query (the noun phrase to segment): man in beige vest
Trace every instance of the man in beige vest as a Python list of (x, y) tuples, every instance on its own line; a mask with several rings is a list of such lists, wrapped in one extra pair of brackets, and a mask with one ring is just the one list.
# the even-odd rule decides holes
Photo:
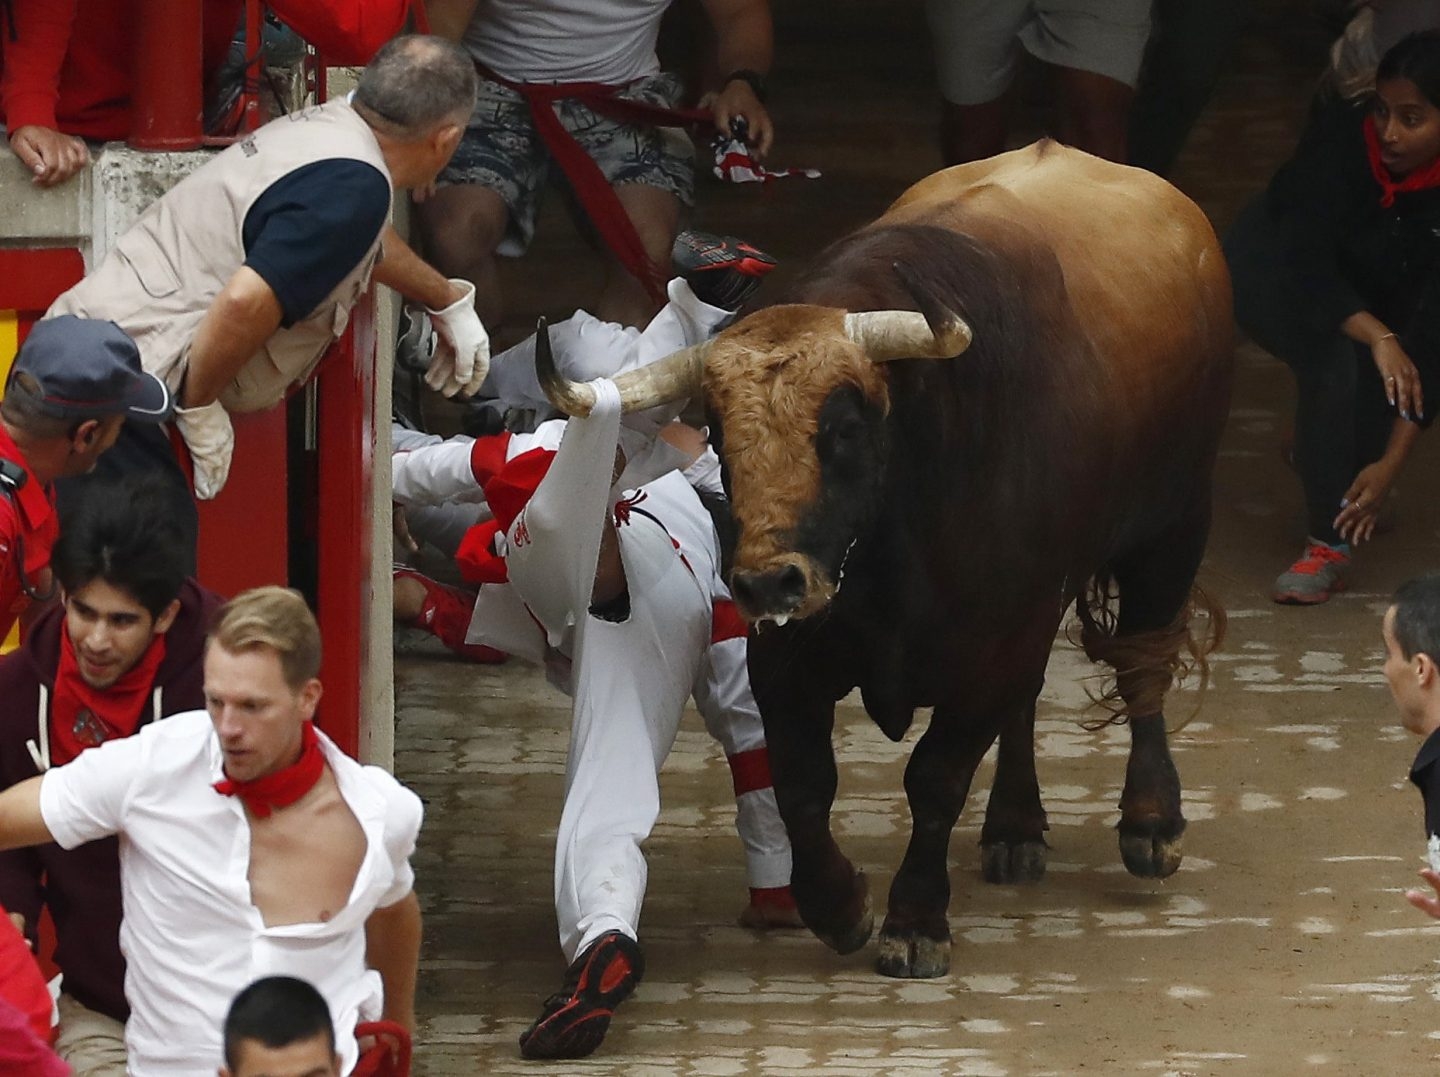
[[(68, 313), (113, 320), (137, 342), (145, 369), (167, 381), (177, 399), (176, 422), (193, 460), (195, 494), (212, 498), (224, 484), (234, 444), (228, 413), (268, 410), (311, 375), (373, 278), (429, 309), (439, 343), (427, 380), (448, 395), (477, 389), (488, 367), (488, 340), (473, 307), (474, 285), (445, 278), (419, 258), (386, 223), (392, 190), (429, 185), (454, 151), (474, 103), (476, 76), (468, 55), (442, 38), (414, 35), (393, 39), (365, 68), (352, 97), (274, 120), (198, 169), (150, 207), (93, 273), (56, 300), (46, 316)], [(185, 482), (168, 444), (158, 432), (148, 440), (131, 438), (111, 462), (115, 470), (164, 469), (182, 490)], [(186, 488), (182, 511), (195, 518)]]

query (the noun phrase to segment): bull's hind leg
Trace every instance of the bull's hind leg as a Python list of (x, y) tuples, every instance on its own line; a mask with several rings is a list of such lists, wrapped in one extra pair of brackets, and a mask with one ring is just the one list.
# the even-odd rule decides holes
[(949, 901), (948, 852), (951, 833), (963, 807), (978, 764), (996, 736), (1000, 720), (990, 722), (943, 707), (936, 707), (929, 728), (917, 743), (905, 772), (905, 787), (912, 815), (912, 837), (891, 888), (887, 915), (880, 934), (877, 968), (882, 975), (907, 978), (926, 978), (946, 975), (949, 969), (951, 941), (947, 915)]
[(1035, 764), (1034, 724), (1036, 707), (1033, 697), (1029, 704), (1014, 715), (1001, 730), (995, 776), (987, 806), (981, 837), (981, 868), (983, 878), (989, 883), (1008, 884), (1037, 882), (1044, 877), (1048, 846), (1043, 836), (1048, 826), (1041, 800)]
[(1100, 644), (1101, 656), (1117, 669), (1117, 689), (1129, 716), (1131, 747), (1121, 805), (1122, 816), (1118, 825), (1120, 850), (1127, 870), (1138, 877), (1164, 878), (1178, 869), (1182, 859), (1182, 835), (1187, 825), (1182, 813), (1180, 780), (1168, 747), (1163, 704), (1182, 650), (1189, 642), (1191, 594), (1208, 531), (1208, 516), (1172, 530), (1152, 543), (1117, 560), (1112, 567), (1119, 592), (1119, 613), (1113, 637)]

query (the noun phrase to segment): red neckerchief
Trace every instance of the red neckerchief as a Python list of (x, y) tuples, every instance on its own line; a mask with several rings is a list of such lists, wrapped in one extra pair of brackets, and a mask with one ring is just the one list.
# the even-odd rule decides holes
[(250, 781), (238, 781), (227, 778), (212, 785), (216, 792), (225, 796), (239, 796), (251, 813), (258, 818), (266, 818), (276, 809), (283, 808), (295, 803), (310, 791), (319, 780), (324, 771), (326, 763), (312, 720), (302, 723), (302, 748), (300, 756), (296, 762), (272, 773)]
[(53, 765), (62, 765), (74, 759), (84, 750), (108, 741), (132, 735), (140, 725), (157, 671), (166, 654), (165, 635), (156, 635), (137, 663), (108, 688), (98, 689), (91, 686), (81, 676), (72, 640), (62, 622), (60, 653), (51, 706), (51, 761)]
[(1397, 181), (1392, 176), (1382, 161), (1380, 143), (1373, 116), (1367, 116), (1362, 124), (1371, 172), (1382, 190), (1380, 205), (1387, 208), (1393, 205), (1396, 195), (1440, 186), (1440, 158), (1421, 168), (1415, 169)]

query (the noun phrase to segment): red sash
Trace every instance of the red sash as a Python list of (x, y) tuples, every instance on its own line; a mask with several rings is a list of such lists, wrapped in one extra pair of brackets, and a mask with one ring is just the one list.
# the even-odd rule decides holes
[(586, 214), (606, 244), (630, 274), (640, 281), (657, 305), (666, 302), (664, 273), (649, 259), (634, 224), (598, 165), (565, 129), (553, 105), (562, 100), (574, 99), (601, 115), (621, 123), (654, 126), (712, 126), (714, 116), (706, 109), (670, 108), (616, 97), (622, 86), (593, 82), (553, 83), (517, 83), (504, 78), (487, 69), (480, 68), (482, 76), (520, 94), (528, 104), (535, 130), (571, 185)]

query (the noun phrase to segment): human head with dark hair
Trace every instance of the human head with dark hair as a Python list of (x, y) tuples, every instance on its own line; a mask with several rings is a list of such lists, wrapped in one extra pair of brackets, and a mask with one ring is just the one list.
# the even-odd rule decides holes
[(1427, 735), (1440, 727), (1440, 680), (1437, 676), (1437, 661), (1440, 657), (1440, 573), (1432, 573), (1409, 581), (1398, 589), (1382, 623), (1382, 637), (1386, 648), (1385, 675), (1405, 727), (1416, 734)]
[(168, 510), (167, 492), (161, 479), (136, 474), (115, 482), (90, 477), (79, 482), (61, 517), (60, 536), (52, 551), (51, 568), (62, 592), (65, 608), (65, 629), (74, 650), (79, 674), (92, 688), (107, 689), (137, 665), (157, 637), (169, 630), (180, 608), (179, 595), (185, 579), (188, 550), (182, 530)]
[(1408, 34), (1389, 49), (1380, 60), (1376, 72), (1376, 82), (1395, 79), (1406, 79), (1413, 83), (1432, 105), (1440, 109), (1440, 30), (1428, 29)]
[(392, 39), (378, 51), (359, 77), (352, 101), (357, 112), (374, 131), (395, 187), (410, 188), (429, 185), (449, 160), (459, 142), (475, 104), (478, 80), (472, 59), (458, 44), (433, 35), (405, 35)]
[(259, 979), (241, 991), (232, 1002), (224, 1024), (224, 1064), (219, 1071), (220, 1077), (339, 1077), (339, 1061), (330, 1011), (322, 995), (307, 981), (287, 976), (273, 976)]
[(1385, 53), (1376, 70), (1373, 116), (1383, 164), (1397, 179), (1429, 165), (1440, 158), (1440, 30), (1426, 30), (1407, 35)]

